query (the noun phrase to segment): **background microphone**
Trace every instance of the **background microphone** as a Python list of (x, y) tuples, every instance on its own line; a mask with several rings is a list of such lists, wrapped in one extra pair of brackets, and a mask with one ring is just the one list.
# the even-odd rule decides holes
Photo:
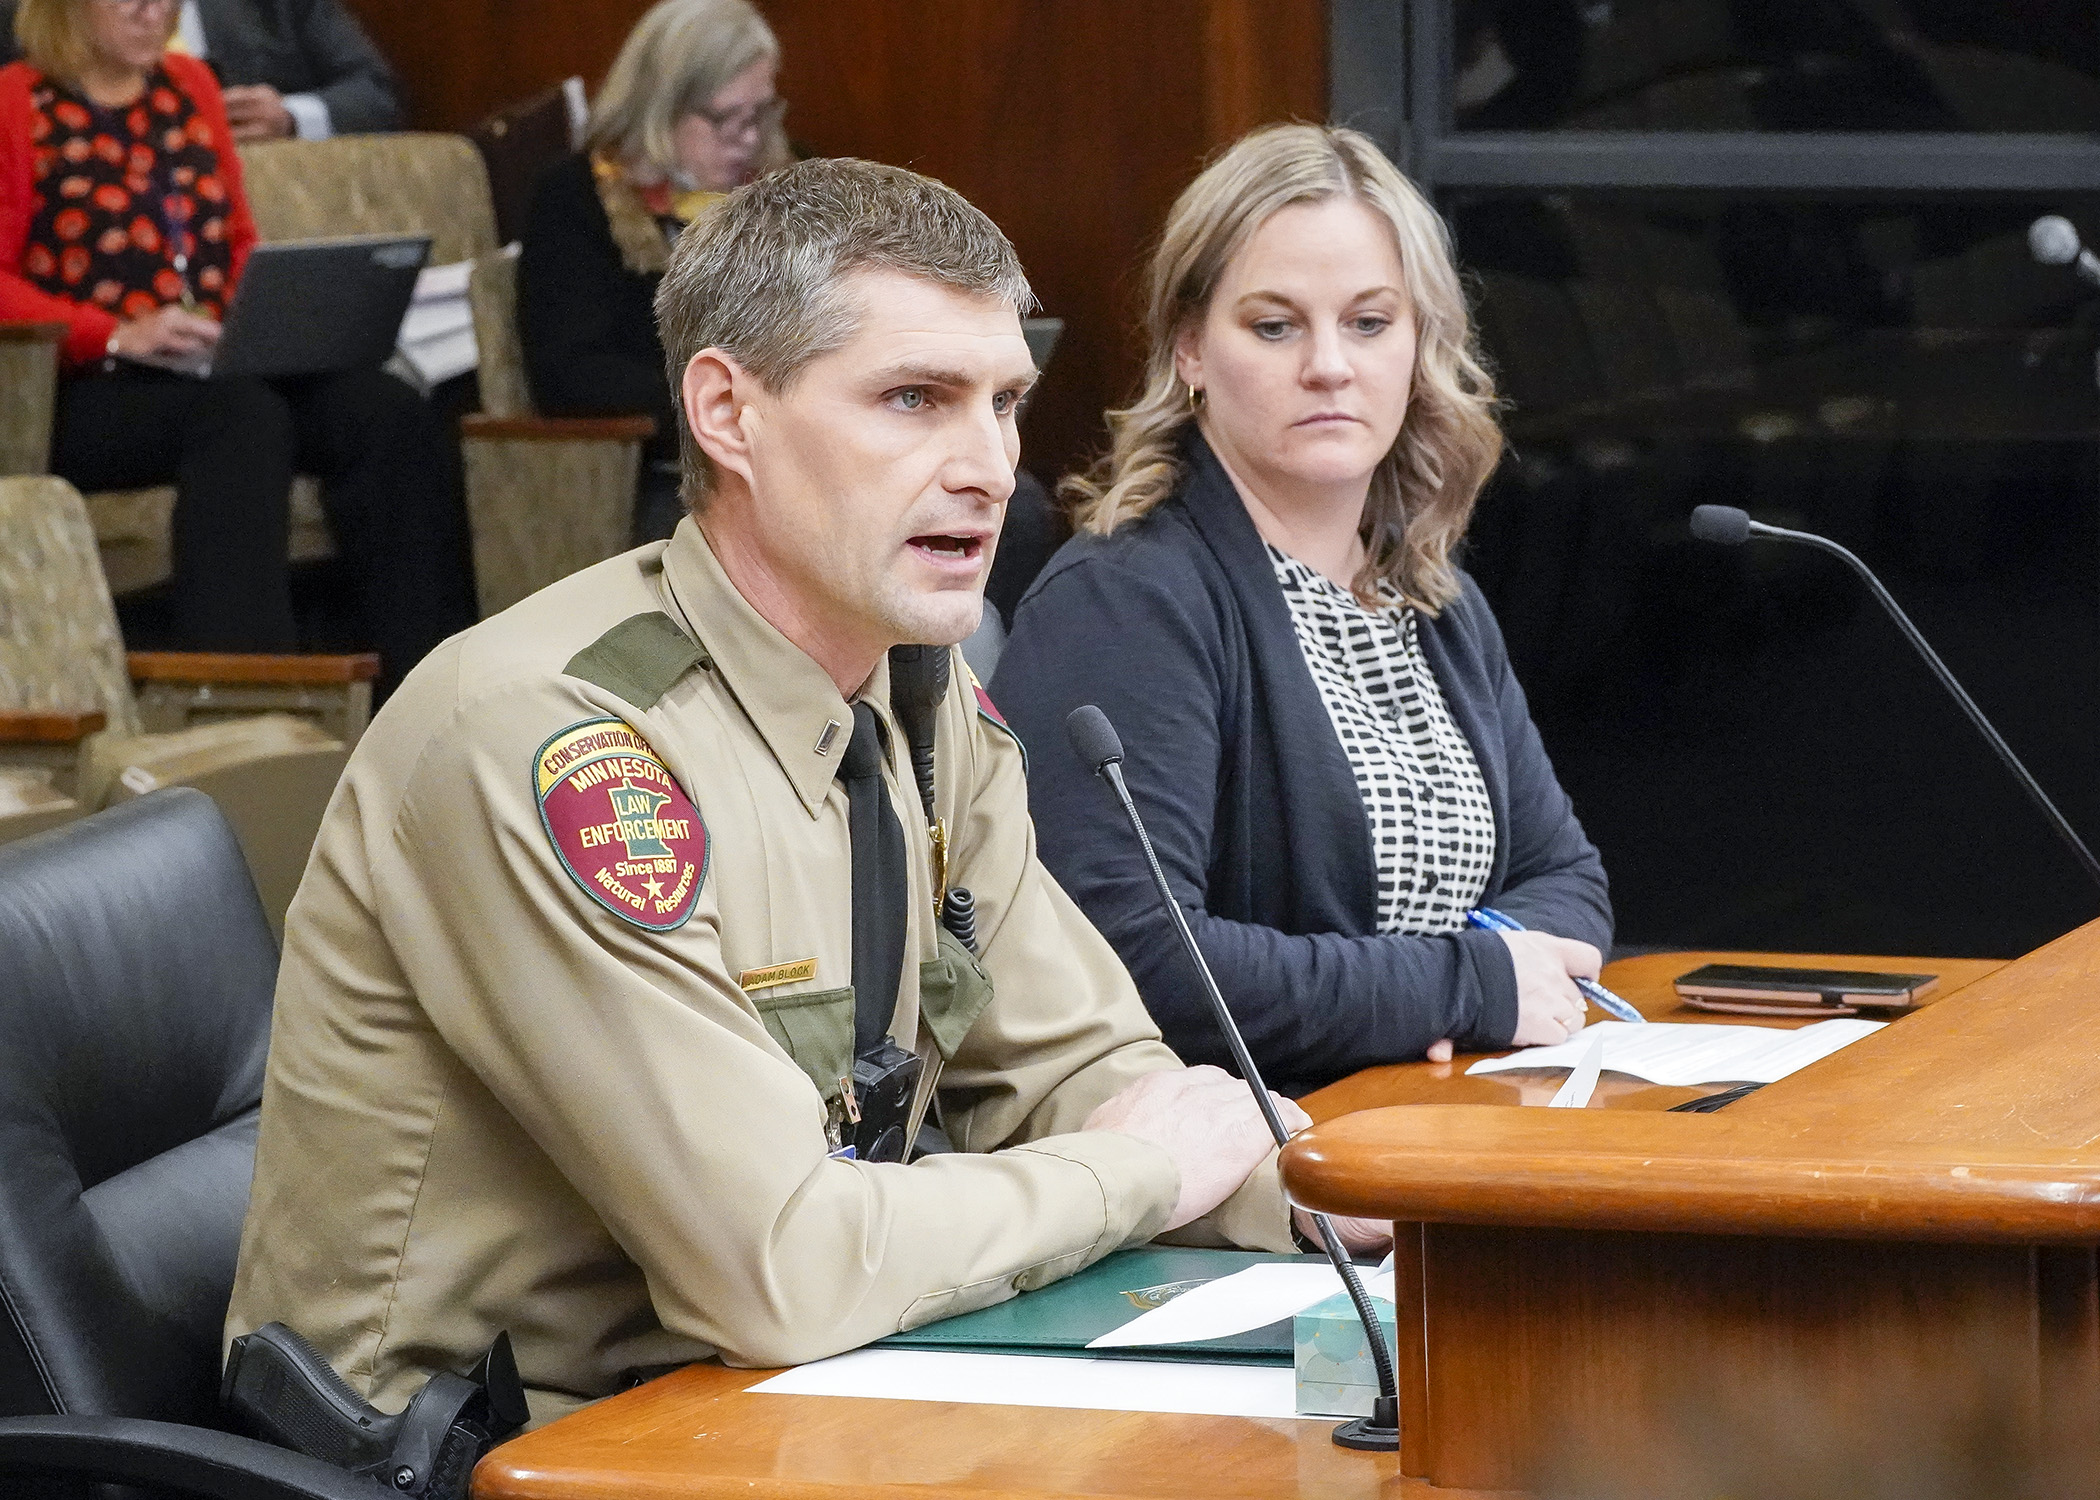
[[(1092, 703), (1074, 710), (1066, 719), (1067, 734), (1078, 755), (1112, 788), (1137, 838), (1162, 901), (1197, 972), (1231, 1052), (1279, 1148), (1287, 1144), (1290, 1137), (1167, 880), (1122, 776), (1123, 749), (1119, 736), (1105, 714)], [(1354, 1263), (1325, 1214), (1311, 1215), (1326, 1253), (1341, 1277), (1366, 1334), (1377, 1375), (1379, 1393), (1369, 1417), (1353, 1419), (1334, 1429), (1334, 1442), (1348, 1448), (1396, 1452), (1399, 1445), (1396, 1384), (1392, 1357)]]
[(2073, 265), (2081, 279), (2100, 287), (2100, 257), (2082, 246), (2080, 235), (2074, 225), (2062, 216), (2048, 215), (2034, 220), (2028, 231), (2028, 242), (2031, 253), (2038, 262), (2051, 265)]
[[(2100, 886), (2100, 862), (2057, 808), (1872, 571), (1848, 549), (1822, 536), (1757, 523), (1739, 508), (1703, 504), (1694, 509), (1689, 525), (1694, 538), (1723, 545), (1738, 545), (1752, 537), (1806, 544), (1840, 558), (1862, 579), (2057, 832), (2094, 883)], [(2036, 230), (2050, 220), (2037, 221)]]

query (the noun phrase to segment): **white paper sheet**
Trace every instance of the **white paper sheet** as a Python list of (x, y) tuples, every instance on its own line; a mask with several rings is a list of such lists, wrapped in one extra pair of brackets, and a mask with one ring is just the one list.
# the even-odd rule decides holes
[(1775, 1082), (1881, 1028), (1887, 1023), (1840, 1017), (1791, 1031), (1754, 1025), (1732, 1026), (1701, 1024), (1600, 1022), (1560, 1045), (1529, 1048), (1502, 1058), (1483, 1060), (1466, 1069), (1469, 1075), (1528, 1069), (1575, 1068), (1591, 1044), (1601, 1038), (1606, 1045), (1608, 1070), (1669, 1086), (1719, 1082)]
[(1545, 1107), (1570, 1108), (1586, 1108), (1592, 1098), (1602, 1069), (1607, 1037), (1593, 1032), (1591, 1040), (1580, 1062)]
[[(1262, 1263), (1195, 1288), (1091, 1341), (1087, 1348), (1110, 1348), (1197, 1342), (1246, 1332), (1292, 1316), (1343, 1290), (1341, 1279), (1331, 1265), (1316, 1263)], [(1374, 1275), (1363, 1278), (1370, 1294), (1392, 1300), (1391, 1271), (1381, 1279)]]
[(437, 384), (478, 367), (478, 346), (473, 328), (470, 324), (449, 334), (400, 344), (397, 352), (414, 370), (426, 392)]
[[(1289, 1365), (1243, 1366), (1208, 1363), (965, 1353), (895, 1349), (865, 1349), (795, 1368), (749, 1388), (754, 1392), (1102, 1410), (1295, 1419), (1295, 1372)], [(1305, 1419), (1332, 1422), (1331, 1416)]]
[(473, 327), (471, 306), (464, 296), (410, 304), (397, 335), (397, 343), (411, 345), (447, 338), (464, 330), (471, 333)]
[(467, 295), (473, 262), (463, 261), (426, 266), (419, 273), (411, 305), (449, 298), (463, 298)]
[(464, 261), (426, 267), (420, 272), (412, 298), (397, 334), (397, 353), (406, 361), (426, 392), (440, 382), (478, 368), (478, 350), (468, 293), (473, 262)]

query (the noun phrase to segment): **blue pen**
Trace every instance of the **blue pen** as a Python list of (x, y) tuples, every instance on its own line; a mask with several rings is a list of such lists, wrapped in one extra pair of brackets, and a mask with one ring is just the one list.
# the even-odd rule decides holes
[[(1577, 976), (1574, 982), (1585, 997), (1615, 1018), (1630, 1023), (1646, 1023), (1647, 1018), (1628, 1002), (1595, 981)], [(1482, 930), (1516, 932), (1526, 931), (1521, 923), (1493, 909), (1482, 908), (1467, 912), (1466, 919), (1469, 924)]]

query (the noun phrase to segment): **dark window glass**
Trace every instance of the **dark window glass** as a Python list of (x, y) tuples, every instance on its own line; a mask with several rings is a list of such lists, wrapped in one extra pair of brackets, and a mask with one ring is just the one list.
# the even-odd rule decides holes
[(1469, 563), (1491, 597), (1553, 758), (1611, 872), (1623, 942), (1812, 951), (2016, 955), (2092, 917), (2100, 899), (1856, 580), (1825, 555), (1766, 543), (1724, 550), (1691, 541), (1684, 521), (1696, 503), (1738, 504), (1762, 519), (1835, 537), (1873, 565), (2089, 841), (2100, 841), (2100, 467), (2095, 464), (2095, 346), (2100, 304), (2067, 269), (2033, 264), (2024, 231), (2033, 214), (2066, 211), (2090, 239), (2100, 235), (2100, 203), (1816, 202), (1683, 196), (1652, 200), (1450, 194), (1444, 199), (1503, 395), (1511, 453), (1480, 503)]
[(2090, 132), (2100, 129), (2100, 7), (2087, 0), (1460, 0), (1454, 17), (1453, 100), (1460, 130)]

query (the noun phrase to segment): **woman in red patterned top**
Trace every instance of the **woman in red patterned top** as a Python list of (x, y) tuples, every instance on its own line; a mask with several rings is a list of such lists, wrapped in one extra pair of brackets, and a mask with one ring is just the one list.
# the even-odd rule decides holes
[(289, 487), (295, 471), (321, 475), (325, 510), (384, 663), (382, 686), (398, 679), (430, 646), (473, 620), (458, 447), (411, 389), (375, 368), (293, 379), (197, 378), (162, 368), (214, 347), (255, 235), (219, 86), (202, 62), (164, 51), (178, 16), (178, 0), (23, 0), (15, 21), (25, 60), (0, 69), (0, 320), (60, 321), (67, 326), (51, 467), (85, 491), (174, 483), (174, 643), (198, 650), (283, 651), (296, 647), (287, 555)]

